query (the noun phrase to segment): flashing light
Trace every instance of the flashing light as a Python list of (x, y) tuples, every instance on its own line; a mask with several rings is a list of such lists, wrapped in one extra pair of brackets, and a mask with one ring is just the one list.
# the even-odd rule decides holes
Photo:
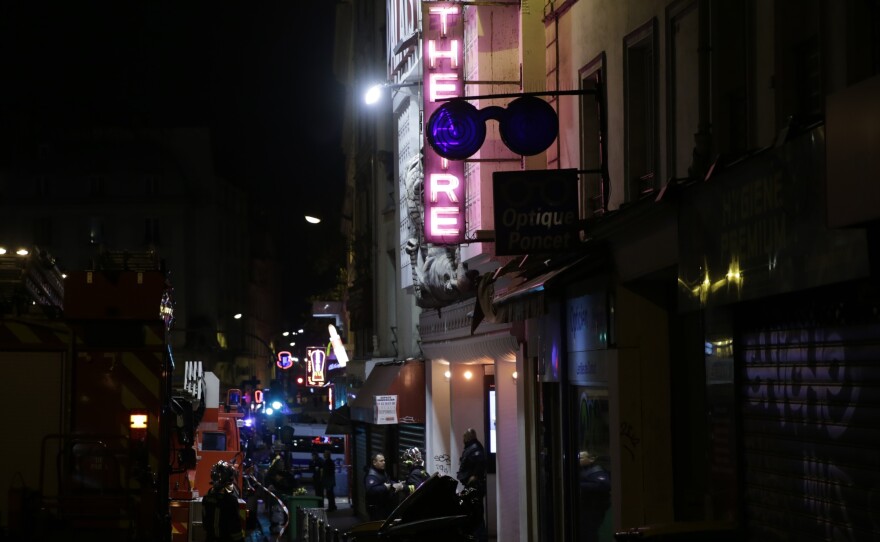
[(251, 418), (245, 418), (244, 421), (244, 425), (247, 427), (253, 427), (254, 423), (253, 419)]
[(283, 405), (280, 401), (276, 400), (271, 403), (271, 408), (275, 410), (279, 410), (281, 409)]
[(271, 416), (273, 413), (274, 415), (274, 410), (270, 407), (265, 409), (265, 414), (269, 416)]

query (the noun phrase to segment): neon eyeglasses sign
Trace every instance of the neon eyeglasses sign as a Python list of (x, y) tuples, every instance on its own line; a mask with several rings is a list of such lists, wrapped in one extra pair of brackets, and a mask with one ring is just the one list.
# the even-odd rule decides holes
[[(446, 2), (423, 2), (423, 71), (425, 75), (424, 86), (424, 118), (428, 119), (442, 103), (435, 100), (463, 96), (463, 64), (462, 60), (463, 20), (460, 5)], [(424, 195), (425, 217), (425, 240), (429, 243), (445, 245), (461, 244), (465, 242), (465, 190), (463, 161), (451, 161), (440, 156), (426, 142), (424, 146), (425, 166), (425, 185)]]

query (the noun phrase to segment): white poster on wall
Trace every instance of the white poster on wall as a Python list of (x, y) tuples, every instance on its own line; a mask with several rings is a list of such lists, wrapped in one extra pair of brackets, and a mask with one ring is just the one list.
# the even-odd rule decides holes
[(379, 425), (386, 424), (398, 424), (397, 408), (398, 400), (398, 395), (375, 395), (374, 416), (375, 424)]

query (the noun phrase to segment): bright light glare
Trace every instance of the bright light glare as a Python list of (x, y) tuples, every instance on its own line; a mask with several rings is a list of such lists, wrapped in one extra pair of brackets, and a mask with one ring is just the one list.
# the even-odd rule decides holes
[(286, 337), (289, 336), (290, 332), (289, 331), (285, 331), (281, 334)]
[(276, 410), (280, 410), (282, 406), (282, 404), (281, 402), (276, 400), (272, 402), (272, 408)]
[(364, 98), (366, 105), (372, 105), (378, 102), (381, 98), (383, 85), (379, 84), (375, 84), (369, 88), (365, 94)]
[(232, 317), (237, 320), (242, 318), (242, 313), (237, 313)]
[(303, 329), (299, 329), (297, 333), (301, 333), (300, 334), (304, 332), (304, 330)]
[(468, 380), (469, 380), (473, 377), (473, 373), (469, 370), (468, 370), (464, 372), (464, 377)]
[(2, 247), (0, 247), (0, 255), (3, 255), (7, 253), (6, 249)]
[(313, 216), (305, 215), (305, 220), (309, 223), (313, 224), (317, 224), (321, 222), (321, 219)]
[(16, 252), (17, 255), (21, 256), (25, 256), (29, 254), (28, 250), (24, 249), (25, 248), (21, 248), (16, 251)]
[(265, 411), (265, 414), (268, 415), (272, 415), (274, 412), (275, 411), (271, 408), (267, 408)]

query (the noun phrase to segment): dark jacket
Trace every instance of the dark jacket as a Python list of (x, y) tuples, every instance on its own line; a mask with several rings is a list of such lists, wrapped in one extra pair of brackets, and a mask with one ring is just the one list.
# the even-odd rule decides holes
[(238, 497), (230, 485), (228, 487), (218, 490), (211, 488), (202, 500), (202, 514), (203, 526), (206, 532), (206, 541), (211, 542), (233, 542), (245, 540), (239, 510)]
[(383, 520), (387, 518), (394, 509), (395, 502), (393, 498), (394, 491), (384, 485), (387, 483), (392, 483), (392, 481), (384, 471), (379, 471), (371, 467), (367, 472), (364, 479), (365, 491), (365, 497), (368, 513), (371, 520)]
[(332, 459), (322, 459), (322, 478), (324, 487), (335, 487), (336, 483), (336, 462)]
[(474, 439), (469, 442), (463, 451), (459, 463), (459, 468), (456, 477), (465, 487), (476, 489), (481, 497), (486, 494), (486, 454), (483, 446), (478, 440)]
[(407, 496), (412, 493), (425, 481), (430, 477), (422, 466), (413, 466), (407, 476), (404, 490)]

